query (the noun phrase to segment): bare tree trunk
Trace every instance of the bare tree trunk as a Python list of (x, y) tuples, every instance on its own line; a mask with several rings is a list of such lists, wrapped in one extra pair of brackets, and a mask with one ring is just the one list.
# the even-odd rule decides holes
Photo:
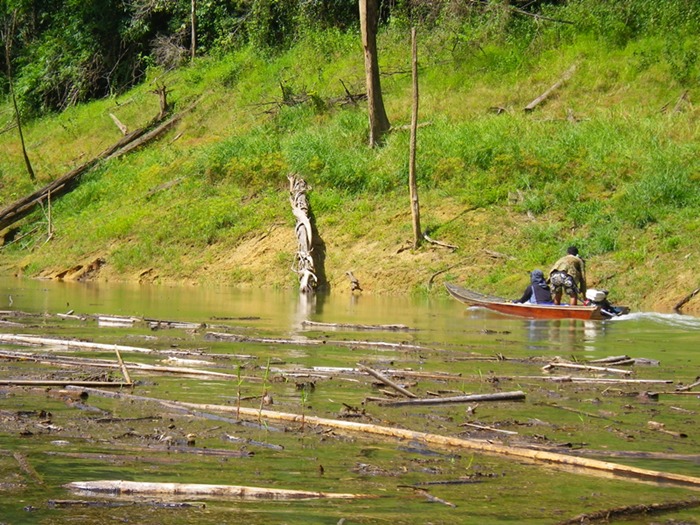
[(13, 12), (10, 20), (6, 21), (3, 33), (3, 38), (5, 42), (6, 72), (17, 124), (22, 151), (27, 171), (31, 180), (35, 181), (36, 177), (27, 153), (21, 123), (21, 119), (13, 84), (11, 61), (11, 55), (12, 41), (14, 34), (16, 19), (16, 11)]
[(196, 53), (196, 22), (197, 24), (196, 14), (197, 0), (192, 0), (191, 5), (191, 60), (194, 60)]
[(359, 0), (359, 6), (362, 40), (364, 51), (367, 95), (370, 128), (369, 141), (370, 148), (380, 144), (384, 135), (391, 127), (384, 106), (380, 82), (376, 37), (378, 26), (378, 0)]
[(307, 184), (303, 179), (293, 174), (288, 174), (290, 186), (290, 202), (296, 221), (295, 231), (298, 241), (298, 250), (296, 260), (295, 270), (298, 274), (300, 279), (300, 291), (304, 293), (313, 294), (318, 283), (312, 251), (314, 242), (312, 225), (309, 216), (309, 204), (306, 196)]
[(416, 153), (418, 110), (419, 100), (417, 46), (416, 29), (412, 28), (411, 32), (412, 42), (412, 65), (413, 93), (412, 116), (410, 138), (409, 167), (409, 184), (413, 224), (414, 242), (414, 250), (420, 246), (422, 238), (420, 223), (420, 210), (417, 183), (416, 180)]

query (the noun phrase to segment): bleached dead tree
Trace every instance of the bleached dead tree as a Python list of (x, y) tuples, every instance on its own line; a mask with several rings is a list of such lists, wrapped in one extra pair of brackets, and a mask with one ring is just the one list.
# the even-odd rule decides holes
[(314, 260), (312, 254), (313, 236), (311, 222), (309, 216), (309, 206), (306, 193), (309, 188), (305, 181), (295, 174), (288, 174), (290, 186), (290, 201), (293, 213), (296, 219), (295, 233), (298, 241), (298, 249), (293, 269), (299, 276), (301, 293), (314, 293), (318, 282), (315, 270)]

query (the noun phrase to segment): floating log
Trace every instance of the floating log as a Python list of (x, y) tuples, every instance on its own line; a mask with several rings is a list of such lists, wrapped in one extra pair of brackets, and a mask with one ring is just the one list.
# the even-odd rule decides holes
[(223, 436), (226, 440), (237, 443), (241, 443), (245, 445), (249, 445), (261, 447), (270, 449), (280, 451), (284, 450), (284, 447), (280, 445), (263, 442), (250, 439), (246, 438), (242, 438), (226, 434)]
[(432, 349), (423, 346), (400, 343), (394, 343), (371, 341), (351, 341), (308, 339), (291, 339), (269, 338), (251, 337), (243, 335), (215, 332), (207, 332), (204, 337), (205, 340), (212, 341), (224, 341), (244, 343), (285, 344), (299, 346), (317, 346), (319, 345), (370, 348), (385, 349), (393, 350), (428, 351)]
[(609, 364), (618, 362), (622, 361), (626, 361), (630, 360), (630, 357), (626, 355), (622, 355), (620, 356), (611, 356), (603, 358), (588, 361), (589, 363), (602, 364)]
[(526, 397), (524, 392), (520, 391), (505, 392), (490, 394), (480, 394), (460, 396), (456, 396), (441, 398), (426, 398), (406, 400), (384, 401), (378, 403), (382, 406), (424, 406), (446, 404), (474, 402), (489, 401), (521, 400)]
[(22, 327), (25, 326), (21, 323), (11, 321), (1, 320), (0, 321), (0, 325), (8, 327)]
[(127, 317), (107, 316), (102, 315), (97, 317), (98, 326), (109, 327), (131, 327), (136, 322), (140, 320), (132, 317)]
[(27, 344), (41, 346), (63, 346), (69, 348), (87, 349), (102, 350), (111, 352), (118, 349), (123, 352), (131, 352), (152, 353), (157, 352), (151, 349), (120, 345), (96, 343), (92, 342), (68, 339), (52, 338), (47, 338), (35, 336), (18, 334), (0, 334), (0, 341), (10, 343)]
[(185, 322), (162, 320), (153, 319), (145, 318), (144, 321), (148, 323), (149, 327), (152, 329), (179, 329), (196, 330), (207, 327), (205, 323)]
[(606, 367), (600, 367), (596, 366), (586, 365), (571, 363), (566, 363), (554, 362), (548, 364), (543, 367), (543, 370), (547, 371), (552, 369), (556, 367), (561, 368), (567, 368), (584, 370), (605, 372), (610, 373), (615, 373), (623, 375), (631, 375), (631, 371)]
[(610, 378), (591, 378), (568, 376), (513, 376), (508, 379), (525, 380), (541, 380), (555, 382), (569, 382), (578, 383), (601, 384), (670, 384), (674, 381), (661, 379), (657, 380), (649, 379)]
[(359, 369), (364, 371), (376, 378), (383, 383), (389, 386), (402, 394), (407, 397), (412, 398), (417, 398), (417, 395), (409, 391), (387, 378), (382, 374), (364, 365), (358, 363), (357, 365)]
[(514, 431), (505, 430), (492, 427), (486, 426), (470, 423), (463, 423), (458, 426), (463, 427), (469, 427), (474, 429), (487, 431), (501, 433), (509, 435), (518, 435), (518, 432)]
[(112, 501), (86, 500), (49, 500), (47, 503), (49, 508), (70, 508), (74, 507), (97, 508), (114, 508), (137, 505), (150, 506), (160, 508), (197, 508), (201, 509), (205, 508), (205, 503), (175, 502), (143, 501), (134, 502)]
[(103, 388), (107, 387), (112, 388), (124, 388), (134, 386), (130, 383), (99, 381), (94, 381), (72, 380), (68, 379), (64, 380), (30, 380), (8, 379), (0, 379), (0, 385), (15, 386), (63, 386), (61, 387), (74, 386), (97, 387)]
[[(205, 410), (229, 413), (234, 412), (240, 418), (247, 418), (255, 421), (266, 420), (288, 421), (301, 424), (312, 425), (358, 433), (378, 435), (452, 448), (461, 448), (487, 454), (540, 462), (547, 466), (574, 469), (578, 472), (610, 477), (671, 484), (696, 488), (700, 488), (700, 478), (673, 473), (657, 471), (545, 451), (535, 451), (524, 448), (440, 435), (400, 428), (383, 426), (344, 420), (335, 420), (300, 414), (287, 413), (241, 407), (166, 401), (155, 398), (144, 398), (139, 396), (140, 400), (146, 400), (170, 407), (177, 406), (194, 410)], [(103, 392), (97, 389), (89, 389), (89, 394), (132, 399), (138, 397), (119, 392)]]
[(367, 331), (417, 331), (417, 330), (401, 324), (379, 325), (350, 324), (340, 323), (327, 323), (304, 320), (301, 324), (306, 327), (338, 329), (347, 329)]
[[(261, 382), (260, 378), (249, 376), (240, 377), (236, 374), (225, 373), (191, 368), (154, 365), (132, 362), (121, 362), (124, 364), (106, 360), (82, 358), (72, 358), (61, 356), (39, 356), (31, 354), (27, 355), (19, 352), (0, 352), (0, 358), (30, 361), (72, 368), (78, 366), (115, 369), (122, 369), (122, 373), (127, 365), (134, 371), (180, 375), (208, 379), (238, 380), (243, 379), (253, 382)], [(130, 377), (124, 377), (130, 385)]]
[(700, 386), (700, 380), (697, 380), (699, 378), (695, 378), (697, 379), (692, 383), (688, 385), (682, 386), (678, 386), (677, 385), (676, 390), (680, 392), (683, 391), (688, 391), (698, 386)]
[(124, 378), (127, 383), (132, 384), (134, 384), (133, 383), (128, 372), (128, 370), (124, 362), (118, 349), (114, 349)]
[(573, 525), (598, 521), (609, 523), (611, 519), (627, 516), (657, 514), (659, 513), (694, 508), (700, 506), (700, 500), (695, 499), (663, 503), (655, 503), (647, 505), (635, 505), (620, 507), (582, 514), (573, 518), (559, 522), (557, 525)]
[(104, 493), (118, 495), (154, 496), (159, 495), (193, 497), (231, 498), (249, 500), (271, 499), (276, 500), (340, 499), (350, 499), (373, 498), (377, 496), (365, 494), (336, 493), (242, 486), (174, 483), (138, 482), (119, 480), (104, 480), (100, 481), (73, 482), (62, 485), (67, 489), (80, 493)]

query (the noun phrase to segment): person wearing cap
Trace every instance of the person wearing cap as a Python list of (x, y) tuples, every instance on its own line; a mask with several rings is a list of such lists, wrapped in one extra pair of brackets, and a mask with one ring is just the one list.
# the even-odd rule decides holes
[(548, 280), (554, 296), (554, 304), (561, 304), (561, 298), (565, 290), (570, 299), (569, 305), (577, 305), (579, 295), (585, 295), (586, 289), (585, 268), (585, 264), (582, 258), (578, 254), (578, 250), (576, 246), (570, 246), (567, 250), (567, 254), (558, 260), (552, 267), (550, 271)]

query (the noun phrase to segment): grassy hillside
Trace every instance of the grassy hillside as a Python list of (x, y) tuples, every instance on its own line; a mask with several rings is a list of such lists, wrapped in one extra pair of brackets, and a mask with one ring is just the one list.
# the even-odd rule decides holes
[[(352, 269), (367, 293), (443, 293), (441, 283), (451, 279), (483, 291), (518, 297), (532, 268), (546, 269), (571, 244), (577, 244), (588, 262), (589, 284), (612, 289), (611, 299), (641, 308), (667, 308), (698, 286), (700, 183), (699, 68), (700, 44), (683, 25), (644, 31), (630, 37), (623, 26), (598, 27), (571, 5), (556, 16), (579, 19), (575, 25), (523, 18), (509, 34), (472, 33), (468, 25), (419, 28), (420, 108), (417, 161), (422, 224), (432, 238), (459, 247), (455, 250), (428, 244), (415, 251), (410, 248), (412, 234), (407, 184), (411, 92), (409, 31), (399, 22), (384, 29), (379, 39), (384, 99), (393, 129), (382, 148), (368, 149), (366, 105), (341, 104), (345, 85), (354, 94), (364, 89), (363, 54), (358, 34), (333, 31), (308, 35), (283, 54), (270, 56), (247, 49), (223, 56), (200, 58), (188, 67), (168, 72), (152, 70), (147, 82), (126, 94), (84, 105), (24, 125), (27, 147), (39, 181), (32, 183), (26, 175), (15, 130), (7, 129), (13, 117), (9, 102), (0, 107), (0, 202), (4, 206), (61, 175), (120, 139), (110, 113), (134, 130), (159, 112), (155, 84), (166, 85), (176, 113), (186, 111), (177, 125), (158, 142), (91, 171), (75, 191), (51, 203), (52, 236), (48, 241), (48, 207), (22, 222), (20, 231), (6, 232), (0, 262), (5, 271), (31, 276), (167, 282), (218, 283), (263, 286), (296, 286), (297, 276), (290, 271), (295, 250), (294, 222), (287, 196), (287, 173), (297, 172), (313, 186), (309, 201), (326, 248), (325, 271), (334, 293), (349, 293), (345, 272)], [(531, 113), (522, 109), (574, 66), (572, 77)], [(84, 275), (86, 266), (101, 258), (100, 270)]]

